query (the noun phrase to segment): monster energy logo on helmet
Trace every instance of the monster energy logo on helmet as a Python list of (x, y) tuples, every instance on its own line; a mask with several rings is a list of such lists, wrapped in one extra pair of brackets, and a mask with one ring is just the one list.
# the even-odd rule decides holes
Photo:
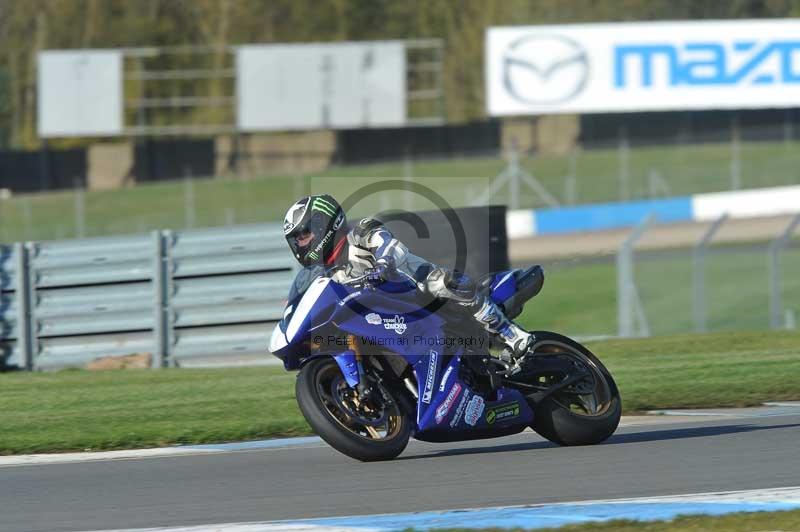
[(342, 209), (335, 199), (328, 195), (314, 195), (303, 197), (290, 207), (285, 216), (283, 227), (286, 239), (294, 255), (301, 264), (305, 266), (327, 260), (332, 250), (335, 237), (338, 231), (345, 222), (345, 216)]
[(313, 199), (312, 208), (313, 211), (318, 211), (328, 215), (332, 217), (336, 215), (337, 207), (333, 204), (319, 195)]

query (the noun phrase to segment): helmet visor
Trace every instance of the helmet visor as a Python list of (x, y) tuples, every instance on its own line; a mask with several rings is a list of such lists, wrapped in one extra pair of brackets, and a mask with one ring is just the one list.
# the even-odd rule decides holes
[(329, 222), (329, 217), (316, 211), (311, 218), (305, 223), (291, 231), (286, 237), (292, 251), (299, 258), (302, 263), (306, 263), (305, 259), (309, 252), (313, 251), (323, 239), (327, 231)]
[(298, 249), (303, 249), (309, 246), (313, 240), (316, 235), (311, 231), (304, 229), (293, 235), (296, 244)]

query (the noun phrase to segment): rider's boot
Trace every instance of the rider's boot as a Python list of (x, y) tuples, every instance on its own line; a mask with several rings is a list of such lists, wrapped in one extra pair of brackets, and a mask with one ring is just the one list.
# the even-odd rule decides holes
[(474, 316), (484, 327), (489, 332), (500, 337), (506, 345), (501, 358), (509, 358), (515, 363), (525, 355), (533, 342), (534, 337), (505, 316), (502, 310), (488, 297), (483, 297), (473, 302)]
[(487, 331), (502, 338), (506, 345), (504, 361), (518, 367), (518, 362), (527, 352), (533, 341), (533, 336), (508, 319), (500, 308), (488, 297), (484, 295), (477, 294), (475, 284), (462, 274), (437, 268), (429, 273), (425, 282), (427, 291), (437, 297), (454, 300), (468, 309)]

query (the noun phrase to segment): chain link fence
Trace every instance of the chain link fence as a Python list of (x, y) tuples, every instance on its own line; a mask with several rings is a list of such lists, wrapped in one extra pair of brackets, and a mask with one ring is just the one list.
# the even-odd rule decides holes
[[(185, 179), (144, 184), (115, 190), (86, 190), (77, 186), (74, 191), (12, 195), (6, 190), (0, 197), (0, 239), (7, 241), (112, 235), (145, 231), (161, 227), (192, 228), (278, 220), (291, 200), (302, 194), (308, 177), (399, 178), (426, 184), (443, 177), (464, 179), (464, 205), (505, 204), (512, 208), (540, 208), (578, 204), (679, 196), (743, 188), (760, 188), (800, 183), (799, 142), (795, 138), (793, 123), (740, 127), (734, 120), (728, 127), (707, 132), (676, 135), (672, 141), (641, 138), (621, 127), (618, 137), (607, 141), (585, 141), (570, 151), (553, 155), (521, 149), (457, 152), (446, 158), (416, 157), (412, 151), (400, 158), (355, 165), (334, 165), (323, 171), (309, 173), (300, 167), (289, 175), (261, 175), (239, 174), (233, 169), (224, 176), (208, 177), (186, 175)], [(491, 181), (486, 188), (474, 188), (475, 177)]]
[(728, 221), (724, 216), (712, 224), (692, 248), (660, 250), (637, 250), (637, 245), (645, 242), (653, 221), (649, 218), (633, 231), (620, 248), (617, 263), (618, 285), (618, 336), (629, 337), (698, 332), (768, 329), (796, 329), (800, 305), (800, 241), (797, 229), (800, 224), (800, 214), (793, 218), (769, 242), (715, 242), (715, 238)]

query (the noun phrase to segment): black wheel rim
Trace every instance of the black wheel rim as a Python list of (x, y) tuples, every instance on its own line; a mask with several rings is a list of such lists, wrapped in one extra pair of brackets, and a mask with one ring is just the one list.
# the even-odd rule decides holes
[(328, 364), (319, 370), (316, 377), (316, 386), (319, 399), (330, 416), (338, 425), (359, 438), (373, 442), (391, 440), (400, 434), (402, 423), (402, 415), (397, 405), (385, 389), (381, 388), (366, 401), (359, 400), (357, 391), (348, 386), (336, 364)]
[[(586, 377), (553, 393), (549, 398), (559, 406), (575, 415), (583, 417), (596, 417), (604, 415), (612, 407), (613, 397), (611, 387), (603, 371), (598, 367), (597, 363), (578, 349), (562, 342), (546, 340), (536, 344), (534, 348), (534, 357), (538, 354), (544, 354), (568, 360), (573, 366), (576, 372), (585, 373)], [(565, 375), (561, 374), (551, 376), (540, 384), (553, 385), (564, 379)]]

